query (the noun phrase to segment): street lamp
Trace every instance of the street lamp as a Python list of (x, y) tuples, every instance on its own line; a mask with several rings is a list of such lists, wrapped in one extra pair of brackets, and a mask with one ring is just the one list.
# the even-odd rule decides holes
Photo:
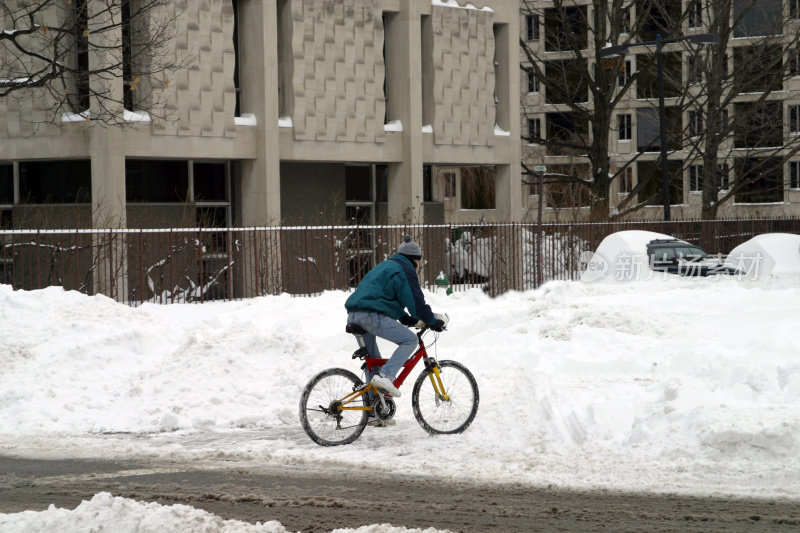
[(696, 34), (662, 39), (660, 32), (654, 41), (638, 42), (606, 47), (599, 51), (600, 58), (620, 56), (627, 54), (631, 47), (656, 45), (657, 73), (659, 108), (659, 125), (663, 207), (665, 221), (670, 221), (670, 199), (667, 157), (666, 126), (664, 86), (663, 57), (662, 45), (685, 41), (697, 44), (717, 44), (721, 41), (717, 34)]

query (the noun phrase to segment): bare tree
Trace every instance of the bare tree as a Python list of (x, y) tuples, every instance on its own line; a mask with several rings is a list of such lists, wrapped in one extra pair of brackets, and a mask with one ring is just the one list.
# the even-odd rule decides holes
[[(520, 40), (524, 61), (521, 66), (524, 78), (528, 79), (529, 93), (544, 90), (536, 111), (546, 110), (544, 124), (539, 116), (528, 114), (528, 129), (523, 138), (528, 144), (543, 145), (546, 155), (570, 155), (584, 160), (591, 167), (588, 177), (577, 174), (568, 180), (588, 188), (590, 192), (588, 200), (593, 221), (609, 219), (609, 192), (611, 183), (624, 172), (628, 165), (619, 166), (611, 164), (608, 151), (609, 135), (617, 126), (613, 122), (615, 109), (631, 88), (639, 73), (624, 72), (625, 60), (601, 57), (601, 52), (606, 47), (631, 43), (639, 28), (648, 20), (649, 5), (642, 5), (633, 21), (632, 0), (593, 0), (586, 5), (576, 5), (575, 1), (557, 0), (546, 3), (530, 0), (523, 0), (521, 8), (527, 22), (525, 33)], [(523, 161), (523, 172), (536, 179), (529, 162)], [(532, 113), (534, 108), (526, 102), (522, 105), (526, 113)]]
[(795, 8), (785, 12), (781, 0), (716, 0), (712, 2), (695, 2), (695, 22), (720, 38), (720, 44), (693, 51), (688, 58), (689, 75), (679, 104), (685, 111), (686, 120), (682, 138), (687, 155), (683, 166), (689, 170), (690, 190), (702, 191), (702, 219), (716, 219), (721, 206), (735, 199), (737, 203), (783, 201), (783, 164), (800, 150), (800, 137), (792, 133), (800, 131), (800, 108), (794, 105), (784, 106), (785, 101), (795, 101), (800, 95), (800, 86), (791, 82), (791, 78), (800, 75), (800, 28), (794, 19), (800, 17)]
[(170, 73), (186, 67), (185, 59), (178, 57), (171, 45), (175, 36), (177, 14), (172, 0), (42, 0), (35, 2), (23, 0), (0, 1), (0, 84), (0, 99), (15, 98), (30, 99), (34, 94), (45, 97), (48, 122), (55, 122), (64, 113), (75, 114), (77, 119), (97, 121), (106, 124), (125, 124), (122, 110), (145, 112), (154, 117), (168, 118), (165, 102)]

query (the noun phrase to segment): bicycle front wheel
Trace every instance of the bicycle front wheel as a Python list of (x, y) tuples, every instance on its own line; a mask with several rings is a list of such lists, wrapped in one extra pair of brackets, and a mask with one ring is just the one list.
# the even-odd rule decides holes
[[(416, 380), (412, 395), (412, 406), (415, 417), (420, 425), (430, 434), (455, 434), (463, 432), (472, 422), (477, 412), (479, 403), (479, 393), (477, 383), (474, 377), (466, 367), (455, 361), (445, 360), (438, 363), (441, 381), (437, 380), (432, 368), (424, 370)], [(442, 390), (438, 390), (441, 384)]]
[(347, 370), (339, 368), (333, 368), (324, 371), (312, 378), (304, 388), (300, 402), (300, 419), (304, 430), (313, 441), (322, 446), (331, 446), (349, 444), (356, 440), (366, 428), (369, 410), (351, 410), (346, 408), (363, 408), (368, 406), (366, 394), (356, 398), (348, 403), (344, 400), (363, 384), (359, 377)]

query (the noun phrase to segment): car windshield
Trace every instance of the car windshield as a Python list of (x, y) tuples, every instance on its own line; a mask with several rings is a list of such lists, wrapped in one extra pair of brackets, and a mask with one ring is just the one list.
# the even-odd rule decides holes
[(686, 262), (702, 261), (708, 258), (708, 254), (703, 250), (696, 246), (685, 244), (676, 244), (678, 245), (658, 246), (649, 249), (652, 260), (655, 264), (675, 264), (679, 261)]
[(697, 247), (689, 246), (683, 246), (681, 247), (676, 247), (675, 252), (677, 257), (686, 261), (700, 261), (705, 259), (709, 256), (705, 251)]

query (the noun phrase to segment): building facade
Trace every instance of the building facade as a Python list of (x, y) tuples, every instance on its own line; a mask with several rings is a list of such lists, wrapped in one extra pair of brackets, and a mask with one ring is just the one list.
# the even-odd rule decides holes
[[(688, 39), (663, 45), (663, 73), (671, 216), (675, 219), (703, 217), (704, 181), (715, 180), (715, 191), (705, 202), (719, 202), (716, 217), (745, 217), (796, 216), (800, 213), (800, 155), (797, 148), (800, 117), (800, 72), (796, 46), (800, 22), (800, 4), (794, 1), (768, 0), (753, 3), (748, 0), (635, 0), (623, 3), (626, 9), (617, 20), (607, 20), (606, 36), (616, 36), (602, 47), (624, 43), (630, 45), (623, 54), (599, 62), (593, 31), (600, 3), (590, 0), (561, 2), (526, 0), (521, 11), (521, 38), (542, 69), (563, 75), (564, 84), (584, 87), (577, 101), (590, 110), (596, 105), (585, 81), (571, 79), (564, 65), (575, 57), (571, 46), (578, 46), (589, 68), (613, 68), (617, 76), (614, 96), (625, 90), (610, 119), (608, 149), (613, 177), (609, 193), (610, 215), (614, 215), (640, 204), (627, 219), (661, 219), (664, 215), (660, 161), (659, 107), (654, 42), (658, 37)], [(591, 129), (576, 118), (574, 103), (557, 96), (554, 85), (531, 74), (520, 78), (523, 105), (522, 136), (541, 139), (523, 146), (523, 157), (527, 168), (545, 167), (549, 173), (591, 178), (588, 162), (579, 152), (547, 144), (547, 140), (589, 142)], [(588, 187), (554, 182), (544, 187), (543, 218), (567, 221), (585, 219), (588, 215)], [(712, 179), (702, 161), (711, 119), (719, 122), (718, 168)], [(722, 50), (712, 52), (723, 58), (721, 71), (711, 75), (711, 49), (689, 43), (691, 35), (722, 33)], [(705, 103), (713, 83), (721, 89), (722, 106), (713, 117)], [(538, 188), (533, 186), (523, 198), (527, 218), (537, 216)], [(523, 68), (533, 70), (523, 53)], [(574, 39), (564, 37), (565, 25)], [(723, 15), (718, 9), (725, 4), (728, 11)]]
[[(43, 90), (0, 99), (0, 212), (3, 228), (242, 226), (365, 223), (442, 223), (446, 221), (517, 220), (521, 217), (519, 118), (519, 12), (517, 2), (436, 0), (174, 0), (150, 16), (170, 16), (177, 24), (173, 37), (159, 50), (182, 68), (150, 76), (142, 65), (128, 65), (112, 76), (91, 76), (87, 83), (104, 86), (109, 101), (120, 102), (121, 127), (94, 122), (91, 108), (108, 104), (89, 98), (86, 109), (61, 109), (52, 117), (55, 96)], [(43, 26), (98, 9), (105, 0), (84, 0), (58, 5), (40, 15)], [(464, 208), (456, 198), (476, 180), (461, 175), (488, 174), (492, 195)], [(110, 54), (124, 45), (131, 32), (121, 28), (108, 38)], [(148, 115), (145, 99), (155, 96), (165, 103), (163, 116)], [(95, 51), (83, 58), (92, 66), (103, 64), (103, 54)], [(137, 3), (124, 0), (118, 4), (132, 18)]]

